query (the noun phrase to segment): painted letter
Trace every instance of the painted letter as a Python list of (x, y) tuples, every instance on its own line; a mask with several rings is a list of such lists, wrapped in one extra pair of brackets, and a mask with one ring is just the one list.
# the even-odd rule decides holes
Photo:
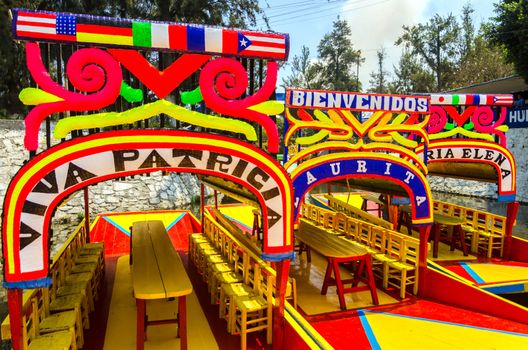
[(357, 161), (358, 167), (357, 172), (360, 173), (365, 173), (367, 172), (366, 165), (366, 161), (360, 160)]
[(330, 163), (331, 170), (333, 175), (339, 175), (341, 170), (340, 169), (340, 162), (336, 162), (338, 163)]
[(417, 196), (415, 197), (417, 205), (418, 206), (420, 206), (422, 203), (426, 201), (426, 197), (424, 196)]
[(386, 175), (390, 175), (390, 170), (392, 163), (386, 163), (386, 171), (383, 173)]
[(409, 184), (411, 179), (414, 179), (415, 177), (416, 176), (412, 173), (408, 171), (406, 171), (406, 176), (407, 176), (405, 180), (403, 181), (408, 184)]
[(311, 171), (307, 171), (307, 184), (309, 185), (318, 180), (314, 176), (309, 172)]

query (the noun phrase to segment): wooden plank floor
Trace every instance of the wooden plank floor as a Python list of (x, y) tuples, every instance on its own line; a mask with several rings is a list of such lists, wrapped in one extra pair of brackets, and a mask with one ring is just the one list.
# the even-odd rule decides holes
[[(136, 327), (136, 307), (133, 295), (132, 283), (128, 256), (121, 256), (117, 262), (116, 272), (109, 313), (104, 346), (104, 350), (125, 349), (135, 349), (136, 345), (135, 331)], [(219, 349), (218, 345), (201, 308), (194, 291), (187, 299), (187, 321), (189, 349)], [(145, 344), (145, 350), (170, 349), (179, 349), (179, 340), (176, 336), (177, 327), (174, 323), (169, 325), (151, 326), (147, 328), (147, 340)], [(151, 320), (159, 319), (174, 318), (177, 312), (177, 299), (173, 301), (163, 301), (147, 302), (147, 314)]]
[[(321, 295), (321, 289), (327, 265), (327, 260), (316, 252), (312, 251), (312, 263), (307, 263), (305, 255), (293, 261), (291, 267), (290, 276), (295, 278), (297, 283), (297, 299), (298, 307), (308, 315), (313, 315), (340, 311), (339, 302), (335, 286), (328, 288), (327, 295)], [(349, 309), (362, 308), (373, 306), (370, 291), (364, 291), (345, 294), (345, 301)], [(381, 290), (377, 290), (380, 305), (387, 305), (400, 302)], [(352, 275), (345, 268), (340, 267), (342, 278)]]

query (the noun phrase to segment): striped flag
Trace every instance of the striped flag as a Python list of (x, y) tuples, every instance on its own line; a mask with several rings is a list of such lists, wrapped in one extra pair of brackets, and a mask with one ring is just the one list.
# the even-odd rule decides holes
[(75, 16), (72, 16), (57, 14), (34, 12), (29, 12), (19, 11), (17, 17), (16, 24), (14, 28), (17, 37), (25, 37), (43, 39), (48, 39), (62, 41), (76, 41), (75, 32), (76, 20)]
[(19, 39), (39, 39), (45, 41), (65, 41), (127, 47), (132, 47), (169, 49), (187, 52), (202, 53), (283, 60), (287, 59), (289, 39), (287, 35), (275, 33), (251, 31), (191, 24), (165, 23), (80, 15), (14, 9), (14, 38)]
[[(241, 55), (273, 57), (279, 55), (286, 56), (286, 39), (284, 35), (279, 35), (270, 33), (250, 32), (242, 32), (241, 34), (243, 38), (239, 40), (239, 51)], [(247, 46), (243, 42), (244, 38), (248, 40)]]
[(132, 23), (127, 21), (116, 21), (110, 22), (103, 19), (97, 19), (77, 16), (76, 33), (77, 42), (89, 43), (106, 44), (114, 45), (133, 46)]
[(472, 105), (476, 106), (481, 105), (490, 105), (507, 106), (512, 105), (513, 101), (513, 95), (509, 94), (499, 94), (495, 95), (491, 94), (431, 94), (431, 105)]

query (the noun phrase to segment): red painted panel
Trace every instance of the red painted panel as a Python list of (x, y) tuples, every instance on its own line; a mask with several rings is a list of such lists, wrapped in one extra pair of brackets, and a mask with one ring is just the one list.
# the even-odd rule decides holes
[(426, 290), (423, 296), (442, 303), (459, 307), (464, 309), (483, 313), (501, 318), (518, 322), (528, 324), (528, 309), (510, 303), (503, 299), (492, 294), (460, 282), (437, 271), (430, 269), (427, 272), (427, 277), (425, 282)]
[(516, 237), (512, 237), (512, 242), (510, 254), (510, 259), (513, 260), (523, 262), (528, 262), (528, 240), (524, 240)]

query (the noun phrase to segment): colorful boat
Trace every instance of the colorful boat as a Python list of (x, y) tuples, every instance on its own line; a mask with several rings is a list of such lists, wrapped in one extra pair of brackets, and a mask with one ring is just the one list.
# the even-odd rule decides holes
[[(13, 9), (13, 38), (25, 42), (27, 66), (37, 87), (22, 90), (20, 100), (33, 107), (25, 119), (28, 159), (11, 181), (4, 201), (2, 229), (4, 281), (8, 297), (9, 319), (1, 333), (11, 338), (13, 349), (36, 348), (168, 348), (317, 348), (489, 348), (520, 349), (528, 347), (528, 310), (480, 288), (428, 262), (428, 239), (434, 219), (434, 203), (426, 175), (441, 158), (468, 160), (498, 168), (499, 198), (511, 202), (506, 223), (505, 256), (514, 259), (525, 252), (510, 235), (515, 215), (515, 161), (504, 145), (503, 112), (497, 120), (489, 110), (511, 104), (511, 96), (410, 96), (287, 89), (285, 105), (270, 99), (276, 87), (278, 61), (287, 59), (290, 38), (284, 34), (176, 23), (168, 23)], [(85, 219), (52, 260), (49, 256), (50, 221), (57, 206), (71, 194), (103, 181), (157, 171), (193, 173), (208, 187), (238, 201), (240, 205), (206, 207), (203, 189), (199, 221), (188, 211), (176, 211), (98, 214), (90, 225), (89, 205), (85, 205)], [(310, 206), (304, 199), (315, 185), (340, 181), (345, 186), (409, 198), (409, 217), (420, 236), (418, 240), (377, 222), (368, 222), (353, 209), (341, 215)], [(435, 104), (463, 99), (483, 110), (492, 122), (482, 121), (475, 112), (468, 125), (469, 111), (459, 115), (450, 106), (435, 111)], [(40, 124), (50, 125), (53, 113), (61, 114), (52, 131), (50, 127), (40, 144)], [(158, 69), (143, 55), (142, 50), (158, 50)], [(285, 114), (285, 134), (281, 141), (275, 116)], [(275, 160), (282, 145), (291, 151), (284, 165)], [(484, 140), (474, 141), (451, 139), (456, 133)], [(50, 62), (56, 62), (57, 79), (50, 77)], [(438, 165), (434, 172), (453, 171)], [(481, 169), (465, 166), (464, 173)], [(71, 50), (64, 55), (58, 44)]]

